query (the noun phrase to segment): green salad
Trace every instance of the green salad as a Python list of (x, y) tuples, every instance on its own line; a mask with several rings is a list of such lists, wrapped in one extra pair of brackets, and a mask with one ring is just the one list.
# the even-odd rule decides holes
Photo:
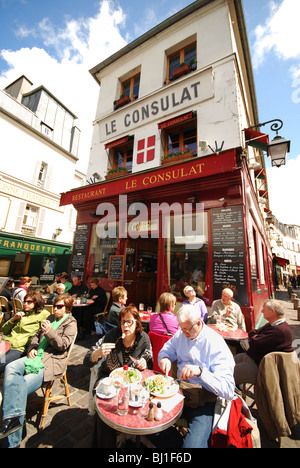
[(128, 369), (128, 374), (129, 382), (132, 383), (139, 382), (141, 377), (140, 374), (140, 373), (137, 369), (131, 368)]

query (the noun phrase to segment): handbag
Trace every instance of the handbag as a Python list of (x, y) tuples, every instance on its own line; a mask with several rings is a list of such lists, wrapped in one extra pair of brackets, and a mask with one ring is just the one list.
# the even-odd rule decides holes
[(208, 402), (216, 402), (218, 396), (210, 392), (204, 388), (200, 385), (196, 385), (196, 384), (185, 381), (180, 381), (179, 383), (180, 389), (182, 393), (185, 398), (184, 405), (193, 409), (204, 406)]

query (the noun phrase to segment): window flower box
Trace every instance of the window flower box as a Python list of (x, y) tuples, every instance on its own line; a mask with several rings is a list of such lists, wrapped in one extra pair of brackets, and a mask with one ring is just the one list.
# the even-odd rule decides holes
[(189, 64), (184, 62), (179, 65), (179, 67), (174, 70), (173, 71), (173, 79), (177, 79), (186, 74), (190, 73), (190, 68)]
[(120, 166), (118, 167), (114, 167), (110, 169), (108, 169), (108, 171), (105, 177), (106, 180), (108, 180), (120, 177), (129, 174), (129, 171), (125, 168), (127, 167)]
[(185, 160), (190, 159), (194, 157), (193, 151), (189, 149), (185, 151), (181, 153), (182, 152), (172, 153), (168, 153), (166, 156), (162, 157), (162, 165), (172, 164)]
[(125, 95), (123, 96), (122, 96), (117, 100), (114, 103), (114, 108), (117, 109), (131, 102), (130, 96), (126, 95)]

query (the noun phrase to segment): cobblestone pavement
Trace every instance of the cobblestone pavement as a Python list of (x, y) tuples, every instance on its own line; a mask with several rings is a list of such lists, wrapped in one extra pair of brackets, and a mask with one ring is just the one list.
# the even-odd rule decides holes
[[(39, 432), (37, 429), (37, 424), (39, 420), (39, 406), (33, 405), (28, 407), (27, 422), (27, 436), (22, 440), (21, 448), (89, 448), (91, 445), (91, 440), (93, 429), (93, 417), (88, 415), (88, 395), (90, 371), (82, 365), (84, 357), (87, 351), (96, 341), (97, 337), (91, 336), (76, 343), (73, 349), (68, 368), (67, 374), (71, 397), (71, 407), (67, 406), (65, 400), (58, 401), (50, 406), (46, 419), (44, 430)], [(284, 302), (286, 309), (286, 318), (291, 328), (294, 340), (300, 340), (300, 328), (300, 323), (297, 319), (297, 311), (295, 311), (286, 290), (282, 289), (276, 293), (276, 298)], [(280, 448), (279, 443), (268, 439), (256, 410), (252, 410), (253, 414), (258, 421), (258, 426), (260, 430), (262, 448)], [(281, 448), (300, 448), (300, 440), (296, 440), (286, 437), (281, 440)], [(296, 292), (300, 298), (300, 290), (296, 290)], [(36, 398), (36, 393), (28, 399)], [(300, 439), (299, 432), (297, 438)]]

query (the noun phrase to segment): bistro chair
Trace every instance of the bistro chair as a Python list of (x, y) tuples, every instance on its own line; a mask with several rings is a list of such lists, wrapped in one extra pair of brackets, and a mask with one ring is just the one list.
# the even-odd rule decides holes
[(44, 309), (50, 312), (50, 314), (53, 314), (54, 312), (54, 306), (49, 304), (45, 304), (44, 307)]
[(150, 339), (152, 347), (153, 359), (153, 371), (156, 372), (161, 372), (161, 370), (159, 367), (158, 360), (158, 356), (159, 352), (167, 341), (169, 341), (172, 337), (171, 335), (161, 334), (156, 333), (149, 330), (148, 335)]
[(110, 300), (111, 294), (110, 292), (106, 292), (107, 302), (103, 312), (98, 313), (94, 315), (94, 320), (99, 322), (108, 317), (106, 317), (108, 314), (108, 308)]
[(22, 311), (23, 309), (23, 304), (21, 300), (14, 298), (11, 299), (12, 303), (13, 311), (13, 315), (15, 315), (18, 311)]
[[(44, 427), (45, 419), (47, 415), (50, 404), (54, 401), (66, 398), (69, 406), (71, 406), (71, 402), (68, 384), (67, 379), (67, 370), (68, 364), (71, 354), (77, 335), (76, 334), (69, 348), (64, 372), (59, 376), (57, 376), (55, 380), (48, 382), (42, 385), (41, 389), (43, 393), (43, 397), (37, 400), (33, 400), (28, 402), (29, 405), (34, 405), (40, 403), (43, 405), (40, 426), (41, 431)], [(55, 382), (59, 379), (64, 386), (65, 394), (52, 395), (52, 390)]]
[(2, 296), (0, 296), (0, 306), (5, 309), (4, 313), (5, 312), (9, 313), (9, 308), (8, 299), (6, 297)]

